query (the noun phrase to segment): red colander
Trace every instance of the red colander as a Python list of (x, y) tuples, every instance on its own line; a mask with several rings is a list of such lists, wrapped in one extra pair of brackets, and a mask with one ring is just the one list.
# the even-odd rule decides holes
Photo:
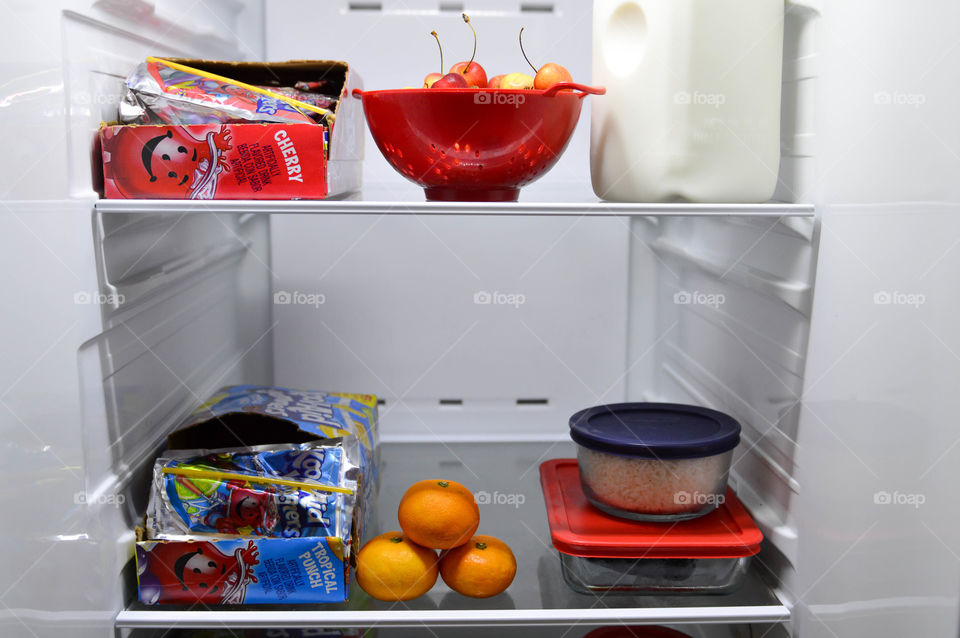
[(423, 187), (428, 200), (457, 201), (516, 201), (521, 187), (539, 178), (556, 163), (569, 141), (580, 115), (582, 98), (589, 94), (602, 95), (606, 89), (571, 83), (559, 83), (545, 90), (497, 89), (409, 89), (366, 91), (355, 89), (353, 94), (361, 98), (368, 126), (379, 149), (394, 168), (406, 178)]

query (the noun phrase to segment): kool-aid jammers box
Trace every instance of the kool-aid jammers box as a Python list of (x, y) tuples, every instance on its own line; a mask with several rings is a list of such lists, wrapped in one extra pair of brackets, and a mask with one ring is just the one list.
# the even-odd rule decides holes
[(101, 129), (101, 142), (104, 161), (104, 190), (106, 198), (221, 199), (295, 199), (327, 196), (327, 165), (323, 149), (325, 129), (317, 124), (246, 124), (111, 126)]
[[(263, 386), (241, 385), (222, 388), (187, 418), (182, 427), (168, 436), (168, 450), (158, 461), (150, 510), (139, 536), (136, 553), (140, 601), (149, 604), (180, 603), (231, 604), (330, 603), (348, 600), (350, 566), (373, 512), (379, 474), (378, 459), (377, 399), (374, 395), (301, 390)], [(318, 535), (319, 525), (307, 525), (315, 510), (333, 522), (337, 513), (305, 506), (310, 499), (294, 500), (298, 486), (284, 490), (278, 487), (293, 478), (303, 490), (311, 487), (302, 481), (317, 480), (325, 484), (350, 485), (328, 473), (315, 473), (298, 462), (304, 454), (329, 456), (340, 448), (358, 471), (353, 509), (342, 526), (328, 526)], [(164, 504), (170, 504), (173, 515), (165, 518), (159, 514)], [(293, 514), (300, 524), (291, 526), (289, 519)], [(221, 526), (223, 516), (235, 523)], [(327, 504), (340, 502), (333, 498), (323, 499)]]
[[(359, 77), (344, 61), (296, 61), (276, 63), (245, 63), (196, 60), (176, 60), (189, 68), (213, 75), (218, 81), (182, 74), (171, 77), (155, 73), (156, 62), (149, 62), (141, 76), (153, 80), (159, 95), (141, 96), (146, 101), (131, 124), (101, 126), (99, 137), (103, 169), (102, 195), (114, 199), (270, 199), (274, 200), (319, 199), (360, 189), (364, 125), (359, 101), (349, 97), (351, 89), (363, 87)], [(243, 100), (232, 80), (257, 86), (277, 81), (290, 86), (315, 78), (332, 97), (328, 109), (333, 115), (315, 122), (284, 102), (254, 93), (246, 120), (238, 120), (225, 106)], [(202, 96), (210, 101), (204, 107)]]
[(215, 538), (193, 541), (138, 541), (136, 552), (140, 601), (146, 604), (221, 604), (232, 605), (248, 603), (333, 603), (347, 601), (349, 568), (341, 539), (312, 537), (291, 539), (269, 538)]
[(219, 447), (236, 447), (238, 440), (249, 446), (282, 443), (300, 443), (321, 439), (352, 437), (359, 449), (357, 463), (362, 471), (365, 492), (374, 496), (379, 480), (379, 438), (377, 397), (370, 394), (345, 393), (249, 385), (235, 385), (222, 388), (188, 417), (183, 425), (168, 437), (169, 449), (213, 449)]

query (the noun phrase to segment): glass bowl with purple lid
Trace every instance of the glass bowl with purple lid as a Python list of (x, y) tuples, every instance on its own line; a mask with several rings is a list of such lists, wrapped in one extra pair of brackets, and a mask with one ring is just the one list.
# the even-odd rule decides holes
[(703, 407), (668, 403), (621, 403), (596, 406), (578, 412), (570, 418), (570, 434), (578, 449), (579, 474), (585, 495), (592, 505), (609, 514), (624, 518), (647, 521), (675, 521), (695, 518), (713, 511), (723, 502), (733, 451), (740, 441), (740, 424), (729, 415)]

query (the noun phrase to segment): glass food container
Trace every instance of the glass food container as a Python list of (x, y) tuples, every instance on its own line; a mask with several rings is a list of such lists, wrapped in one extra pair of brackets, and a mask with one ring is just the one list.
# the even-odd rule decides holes
[(569, 587), (580, 593), (721, 594), (734, 592), (743, 583), (752, 557), (759, 552), (763, 535), (731, 489), (727, 489), (721, 506), (706, 516), (672, 524), (631, 521), (609, 516), (591, 506), (581, 486), (576, 459), (556, 459), (541, 464), (540, 473), (553, 544), (560, 553), (563, 576)]
[(710, 409), (679, 404), (649, 403), (625, 403), (596, 406), (576, 413), (570, 419), (570, 436), (577, 443), (580, 477), (586, 498), (596, 507), (611, 515), (637, 520), (654, 521), (675, 521), (699, 517), (716, 509), (723, 501), (733, 450), (740, 441), (740, 424), (731, 417)]

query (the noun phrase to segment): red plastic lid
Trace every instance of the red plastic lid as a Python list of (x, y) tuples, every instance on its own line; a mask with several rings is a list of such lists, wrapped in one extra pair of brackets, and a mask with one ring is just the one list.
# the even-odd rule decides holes
[(688, 634), (682, 633), (668, 628), (655, 626), (610, 626), (596, 629), (587, 634), (583, 638), (690, 638)]
[(756, 555), (759, 551), (763, 535), (731, 489), (727, 489), (723, 504), (709, 514), (695, 519), (670, 523), (643, 522), (617, 518), (603, 513), (588, 502), (582, 490), (576, 459), (554, 459), (540, 464), (541, 485), (543, 489), (553, 544), (556, 549), (566, 554), (583, 557), (612, 558), (735, 558)]

